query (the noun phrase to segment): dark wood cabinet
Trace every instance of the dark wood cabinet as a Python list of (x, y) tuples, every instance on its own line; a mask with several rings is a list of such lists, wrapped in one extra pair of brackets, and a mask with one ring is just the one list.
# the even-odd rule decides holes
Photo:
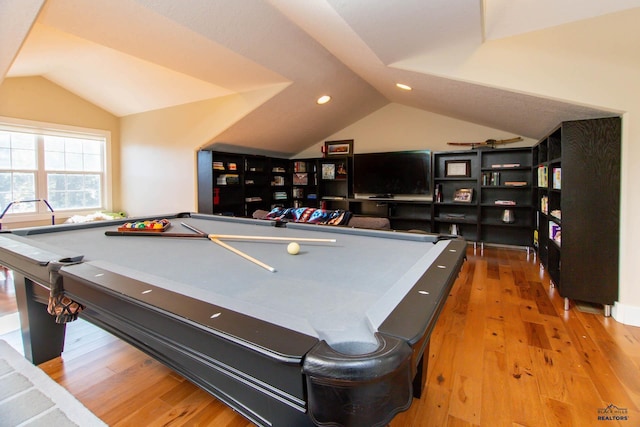
[(384, 217), (389, 219), (391, 229), (399, 231), (418, 231), (432, 232), (432, 224), (431, 212), (432, 202), (425, 200), (414, 201), (410, 200), (378, 199), (359, 199), (347, 199), (347, 209), (353, 214), (359, 216)]
[(438, 233), (459, 235), (470, 241), (478, 241), (480, 236), (479, 227), (479, 204), (480, 150), (470, 150), (468, 151), (449, 151), (433, 153), (433, 175), (434, 193), (433, 216), (434, 232)]
[(258, 155), (241, 154), (204, 150), (200, 150), (197, 155), (198, 169), (198, 212), (212, 214), (218, 214), (236, 216), (250, 216), (256, 209), (269, 210), (274, 204), (289, 205), (291, 201), (292, 181), (290, 166), (291, 162), (287, 159), (279, 159)]
[(292, 194), (292, 173), (291, 162), (289, 159), (269, 158), (268, 161), (268, 167), (270, 175), (271, 203), (267, 210), (277, 206), (280, 207), (291, 207), (293, 203)]
[(269, 170), (269, 159), (263, 156), (247, 156), (243, 156), (244, 164), (243, 191), (244, 189), (244, 209), (245, 215), (250, 216), (252, 212), (258, 209), (268, 209), (271, 195), (268, 189), (270, 179)]
[(292, 191), (293, 207), (310, 207), (314, 208), (319, 206), (318, 195), (318, 176), (317, 172), (318, 164), (317, 159), (298, 159), (292, 161)]
[(481, 158), (480, 183), (480, 241), (500, 244), (526, 246), (531, 248), (533, 240), (532, 230), (533, 226), (532, 159), (532, 152), (530, 147), (523, 148), (482, 150), (480, 154)]
[(353, 184), (352, 179), (352, 170), (353, 158), (349, 156), (333, 156), (325, 158), (319, 159), (317, 171), (319, 184), (318, 189), (320, 196), (320, 207), (328, 209), (342, 209), (349, 210), (348, 200), (352, 195)]
[(617, 117), (564, 122), (552, 131), (533, 148), (533, 153), (538, 181), (536, 221), (537, 244), (541, 261), (548, 271), (568, 307), (569, 299), (599, 304), (605, 306), (605, 315), (609, 315), (611, 306), (618, 299), (619, 238), (621, 138), (621, 119)]
[(198, 151), (198, 212), (211, 214), (216, 213), (227, 215), (245, 216), (244, 173), (244, 155), (206, 151)]
[(533, 210), (532, 177), (531, 173), (532, 159), (531, 147), (508, 149), (480, 149), (464, 151), (437, 152), (433, 154), (434, 210), (433, 216), (434, 232), (456, 234), (460, 235), (469, 241), (530, 247), (532, 243)]

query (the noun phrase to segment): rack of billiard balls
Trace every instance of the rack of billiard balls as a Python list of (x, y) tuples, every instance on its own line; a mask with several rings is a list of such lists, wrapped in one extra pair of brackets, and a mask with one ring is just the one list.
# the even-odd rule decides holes
[(156, 219), (154, 220), (149, 220), (130, 222), (125, 222), (122, 226), (118, 228), (118, 231), (143, 231), (162, 232), (166, 230), (171, 224), (169, 220), (165, 219)]

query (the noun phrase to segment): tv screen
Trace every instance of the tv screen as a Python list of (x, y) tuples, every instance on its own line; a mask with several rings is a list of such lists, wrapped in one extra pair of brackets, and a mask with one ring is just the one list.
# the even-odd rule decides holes
[(355, 198), (390, 198), (423, 200), (431, 198), (430, 177), (430, 163), (431, 159), (430, 151), (414, 151), (358, 154), (354, 155), (353, 179)]

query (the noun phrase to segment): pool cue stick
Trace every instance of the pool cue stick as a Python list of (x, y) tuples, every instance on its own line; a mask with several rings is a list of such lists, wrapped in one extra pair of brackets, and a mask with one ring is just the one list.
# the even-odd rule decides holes
[(208, 237), (211, 241), (228, 250), (242, 257), (271, 272), (276, 272), (275, 268), (272, 267), (262, 262), (239, 250), (219, 240), (214, 237)]
[(195, 227), (184, 222), (181, 222), (181, 225), (193, 231), (198, 234), (203, 236), (207, 236), (207, 233), (204, 232)]
[(136, 236), (159, 237), (163, 237), (186, 238), (208, 238), (206, 234), (202, 235), (198, 234), (186, 233), (177, 233), (155, 232), (146, 232), (142, 231), (138, 232), (112, 231), (105, 231), (105, 235), (110, 236)]
[[(277, 241), (285, 241), (290, 242), (294, 241), (307, 242), (328, 242), (335, 243), (337, 239), (310, 238), (276, 237), (262, 236), (240, 235), (207, 234), (209, 239), (214, 238), (222, 240), (234, 240)], [(188, 224), (181, 222), (181, 225), (203, 236), (207, 236), (206, 233)]]
[(292, 241), (301, 242), (326, 242), (335, 243), (336, 239), (311, 238), (287, 237), (254, 236), (248, 235), (233, 235), (213, 234), (209, 234), (209, 238), (214, 238), (228, 240), (241, 240), (264, 241), (283, 241), (294, 242)]
[(237, 249), (209, 235), (195, 227), (185, 223), (181, 221), (181, 225), (195, 232), (197, 236), (205, 237), (222, 247), (252, 262), (261, 267), (266, 269), (271, 272), (275, 272), (274, 268), (260, 261)]

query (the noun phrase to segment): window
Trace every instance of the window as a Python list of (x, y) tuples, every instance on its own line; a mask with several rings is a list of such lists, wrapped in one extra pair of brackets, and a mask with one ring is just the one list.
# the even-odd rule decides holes
[[(43, 213), (48, 212), (47, 204), (34, 202), (34, 200), (46, 200), (55, 211), (93, 211), (106, 209), (106, 156), (108, 134), (102, 131), (88, 132), (79, 132), (68, 128), (54, 129), (48, 124), (46, 128), (37, 126), (18, 126), (14, 124), (0, 122), (0, 213), (13, 201), (9, 214)], [(28, 203), (15, 203), (20, 201), (33, 201)]]

